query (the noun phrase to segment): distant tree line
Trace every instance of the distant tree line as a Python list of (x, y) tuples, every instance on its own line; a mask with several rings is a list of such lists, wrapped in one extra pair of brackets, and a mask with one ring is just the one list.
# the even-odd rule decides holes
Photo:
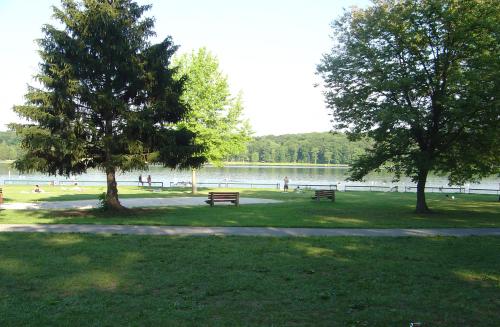
[(17, 158), (20, 152), (19, 144), (20, 142), (19, 138), (16, 136), (15, 132), (9, 131), (0, 132), (0, 160), (13, 160)]
[(232, 161), (265, 162), (300, 163), (327, 164), (350, 164), (361, 155), (365, 153), (365, 148), (370, 147), (370, 142), (367, 140), (352, 142), (348, 140), (346, 135), (341, 133), (332, 134), (332, 133), (326, 132), (322, 133), (291, 134), (276, 136), (268, 136), (254, 137), (247, 145), (246, 152), (229, 159)]
[[(239, 155), (231, 157), (229, 161), (264, 162), (301, 163), (332, 164), (350, 164), (363, 153), (365, 148), (370, 146), (370, 142), (366, 140), (354, 142), (349, 141), (345, 134), (340, 133), (334, 134), (325, 132), (324, 133), (291, 134), (276, 136), (267, 136), (255, 137), (247, 143), (245, 151)], [(17, 158), (20, 152), (19, 144), (20, 140), (13, 131), (7, 131), (5, 132), (0, 132), (0, 160), (13, 160)]]

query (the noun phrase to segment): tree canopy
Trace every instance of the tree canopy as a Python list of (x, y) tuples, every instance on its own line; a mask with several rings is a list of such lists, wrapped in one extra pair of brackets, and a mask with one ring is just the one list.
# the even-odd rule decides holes
[(113, 208), (121, 208), (118, 198), (115, 176), (117, 170), (147, 169), (147, 163), (156, 162), (172, 168), (198, 166), (206, 160), (200, 153), (204, 149), (194, 144), (194, 134), (186, 129), (171, 125), (180, 122), (187, 112), (187, 107), (179, 100), (183, 90), (183, 80), (172, 78), (176, 71), (169, 67), (173, 55), (177, 48), (169, 36), (157, 44), (151, 44), (148, 39), (153, 35), (154, 19), (142, 16), (151, 6), (141, 6), (131, 0), (86, 0), (79, 2), (71, 0), (63, 0), (61, 8), (54, 7), (54, 16), (61, 24), (61, 30), (49, 24), (43, 27), (44, 37), (38, 41), (41, 59), (40, 70), (36, 77), (41, 87), (29, 86), (25, 104), (13, 107), (15, 111), (30, 123), (10, 125), (21, 137), (25, 154), (15, 162), (16, 169), (23, 171), (35, 170), (50, 174), (81, 174), (91, 167), (105, 170), (107, 177), (107, 204)]
[(500, 2), (493, 0), (378, 0), (366, 9), (352, 9), (332, 24), (334, 45), (330, 53), (325, 54), (317, 70), (324, 80), (326, 103), (332, 111), (336, 129), (347, 130), (353, 139), (366, 135), (375, 141), (373, 148), (355, 162), (352, 171), (351, 179), (360, 179), (370, 171), (385, 165), (394, 172), (396, 179), (403, 174), (417, 182), (417, 212), (428, 212), (425, 197), (425, 184), (429, 171), (448, 174), (451, 182), (461, 183), (491, 174), (500, 172), (500, 107), (499, 102), (500, 88)]
[(196, 52), (179, 56), (174, 62), (177, 72), (176, 78), (181, 79), (185, 77), (184, 90), (180, 100), (189, 107), (190, 111), (178, 125), (186, 128), (195, 134), (195, 142), (204, 148), (204, 154), (210, 163), (217, 165), (221, 165), (223, 161), (232, 155), (236, 155), (244, 151), (246, 142), (249, 141), (250, 128), (247, 122), (242, 119), (243, 108), (241, 94), (235, 97), (231, 96), (229, 84), (226, 76), (220, 71), (218, 59), (205, 48), (201, 48)]
[[(243, 108), (241, 94), (232, 98), (227, 77), (220, 71), (218, 59), (205, 48), (201, 48), (196, 52), (181, 55), (173, 62), (177, 70), (176, 79), (180, 80), (185, 79), (181, 101), (190, 109), (187, 115), (176, 125), (195, 133), (194, 143), (204, 149), (202, 153), (210, 163), (220, 167), (225, 160), (244, 151), (246, 142), (250, 139), (250, 128), (248, 123), (242, 119)], [(196, 185), (195, 176), (193, 170), (193, 192), (196, 192)]]

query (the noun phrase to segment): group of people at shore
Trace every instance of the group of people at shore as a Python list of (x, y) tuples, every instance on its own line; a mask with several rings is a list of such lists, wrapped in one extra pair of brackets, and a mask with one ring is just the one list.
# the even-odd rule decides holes
[[(290, 181), (288, 177), (286, 176), (285, 175), (283, 182), (284, 180), (284, 192), (288, 192), (289, 188), (289, 183)], [(147, 181), (148, 186), (151, 186), (152, 180), (151, 175), (148, 175), (147, 178), (146, 183)], [(141, 186), (144, 186), (144, 182), (141, 174), (138, 178), (138, 181)], [(300, 192), (300, 186), (296, 186), (298, 187), (293, 191), (297, 192)]]
[[(284, 182), (284, 192), (288, 192), (289, 188), (289, 178), (286, 176), (285, 175)], [(40, 188), (41, 187), (37, 184), (33, 190), (32, 192), (36, 193), (40, 193), (45, 192)], [(151, 175), (148, 175), (146, 181), (146, 182), (150, 188), (151, 187), (152, 181)], [(138, 181), (141, 186), (144, 186), (145, 181), (144, 183), (141, 173), (138, 178)], [(296, 186), (298, 187), (293, 191), (299, 192), (297, 191), (300, 191), (300, 186)], [(78, 185), (76, 182), (75, 185)]]
[[(152, 180), (151, 175), (148, 175), (146, 181), (149, 187), (151, 186)], [(138, 180), (139, 178), (139, 184), (142, 186), (144, 186), (144, 182), (142, 178), (142, 174), (140, 174)]]

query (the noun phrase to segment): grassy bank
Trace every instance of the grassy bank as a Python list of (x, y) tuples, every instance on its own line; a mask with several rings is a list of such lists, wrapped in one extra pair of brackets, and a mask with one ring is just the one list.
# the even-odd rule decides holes
[(18, 234), (0, 234), (0, 326), (124, 326), (197, 326), (201, 325), (218, 326), (250, 325), (255, 326), (407, 326), (413, 321), (422, 322), (426, 326), (496, 326), (500, 309), (500, 258), (497, 251), (500, 246), (500, 238), (491, 237), (471, 238), (401, 238), (395, 239), (329, 238), (262, 238), (244, 237), (174, 238), (166, 237)]
[[(455, 195), (455, 199), (448, 198), (443, 194), (428, 194), (428, 203), (435, 213), (428, 215), (414, 214), (415, 194), (407, 193), (355, 192), (338, 192), (336, 202), (324, 201), (318, 202), (311, 200), (312, 191), (301, 193), (285, 193), (275, 190), (239, 189), (243, 197), (257, 197), (274, 199), (284, 201), (278, 204), (244, 205), (238, 207), (217, 205), (212, 208), (208, 206), (174, 207), (129, 210), (125, 213), (114, 214), (97, 210), (54, 210), (26, 211), (0, 210), (0, 223), (73, 223), (104, 224), (173, 225), (200, 226), (260, 226), (293, 227), (356, 228), (420, 228), (443, 227), (500, 227), (500, 204), (494, 195)], [(29, 188), (18, 186), (8, 186), (3, 189), (7, 201), (32, 201), (94, 199), (104, 189), (97, 187), (84, 187), (79, 191), (63, 190), (56, 187), (46, 193), (38, 194), (31, 193)], [(152, 192), (134, 187), (121, 187), (120, 194), (121, 198), (134, 197), (161, 197), (190, 196), (188, 189), (177, 189), (160, 192)], [(209, 191), (205, 189), (200, 192), (201, 197)]]

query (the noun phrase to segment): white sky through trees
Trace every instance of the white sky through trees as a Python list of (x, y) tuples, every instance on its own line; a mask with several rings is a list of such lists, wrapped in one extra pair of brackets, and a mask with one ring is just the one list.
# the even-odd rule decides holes
[[(329, 116), (320, 89), (312, 86), (321, 81), (314, 73), (323, 53), (329, 52), (332, 45), (330, 23), (341, 14), (343, 9), (352, 6), (367, 6), (369, 0), (257, 0), (251, 1), (235, 0), (155, 0), (145, 1), (139, 0), (140, 4), (152, 4), (153, 8), (145, 15), (156, 18), (155, 30), (158, 40), (171, 35), (175, 43), (181, 46), (179, 54), (205, 46), (219, 59), (221, 68), (228, 77), (234, 96), (240, 89), (243, 93), (245, 117), (249, 120), (256, 135), (297, 133), (330, 130)], [(6, 130), (5, 124), (19, 120), (11, 109), (14, 104), (22, 104), (27, 84), (33, 84), (32, 76), (37, 72), (39, 59), (35, 39), (42, 37), (41, 26), (46, 23), (57, 24), (52, 18), (51, 5), (60, 6), (59, 0), (0, 0), (0, 130)]]

